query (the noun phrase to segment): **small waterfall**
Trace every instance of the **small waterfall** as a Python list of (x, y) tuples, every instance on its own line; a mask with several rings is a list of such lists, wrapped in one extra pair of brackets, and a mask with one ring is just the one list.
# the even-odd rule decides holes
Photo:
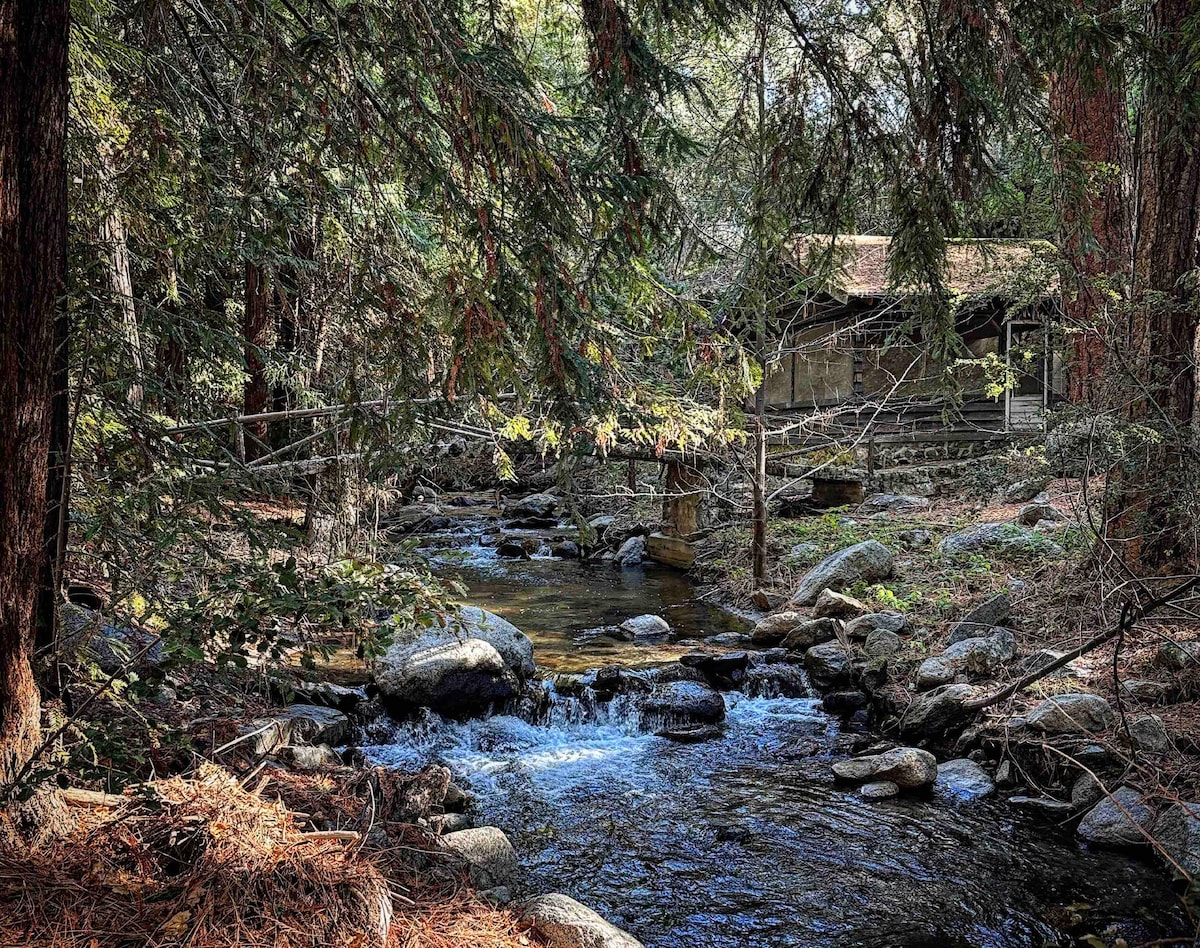
[(805, 668), (799, 664), (779, 662), (753, 665), (747, 668), (739, 689), (749, 698), (788, 698), (814, 695), (814, 690)]
[(642, 730), (642, 713), (636, 701), (629, 695), (618, 695), (602, 701), (591, 687), (585, 687), (575, 694), (559, 694), (551, 682), (546, 684), (546, 700), (538, 711), (530, 720), (539, 726), (549, 728), (576, 728), (591, 725), (619, 728), (633, 734)]

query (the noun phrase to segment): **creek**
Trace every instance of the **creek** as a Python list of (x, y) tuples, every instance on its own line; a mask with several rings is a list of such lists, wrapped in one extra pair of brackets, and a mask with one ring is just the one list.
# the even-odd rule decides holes
[[(823, 712), (817, 699), (726, 696), (728, 715), (719, 740), (681, 745), (645, 732), (618, 699), (607, 707), (556, 694), (550, 684), (550, 712), (536, 724), (508, 714), (454, 724), (433, 716), (397, 725), (364, 752), (377, 763), (407, 767), (440, 760), (477, 795), (477, 824), (497, 826), (509, 835), (520, 856), (529, 894), (559, 890), (581, 900), (652, 948), (739, 948), (743, 946), (1013, 948), (1070, 944), (1116, 920), (1132, 943), (1182, 931), (1182, 913), (1162, 871), (1143, 859), (1116, 853), (1087, 851), (1069, 833), (997, 800), (967, 802), (942, 794), (869, 803), (831, 779), (830, 766), (861, 733)], [(470, 545), (434, 563), (464, 576), (469, 601), (504, 615), (533, 638), (540, 665), (566, 670), (610, 663), (654, 664), (688, 649), (687, 645), (615, 643), (595, 630), (640, 613), (660, 613), (687, 639), (743, 629), (745, 621), (697, 601), (684, 576), (664, 569), (592, 567), (545, 558), (506, 563), (485, 547)]]

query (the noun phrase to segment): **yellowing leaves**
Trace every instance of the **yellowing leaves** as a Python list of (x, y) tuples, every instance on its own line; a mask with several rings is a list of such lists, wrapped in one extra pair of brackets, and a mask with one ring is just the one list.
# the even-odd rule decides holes
[(161, 933), (164, 937), (179, 939), (187, 932), (192, 914), (190, 910), (182, 910), (174, 915), (162, 926)]

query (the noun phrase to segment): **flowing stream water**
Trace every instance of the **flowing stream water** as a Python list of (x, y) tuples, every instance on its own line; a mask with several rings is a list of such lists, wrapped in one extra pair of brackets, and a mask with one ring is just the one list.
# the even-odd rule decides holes
[[(435, 760), (446, 763), (478, 797), (477, 821), (506, 831), (519, 853), (529, 893), (565, 891), (635, 935), (649, 948), (732, 948), (778, 946), (1013, 948), (1070, 944), (1116, 920), (1133, 943), (1183, 931), (1182, 913), (1163, 873), (1146, 860), (1081, 848), (1070, 832), (1014, 810), (1002, 800), (966, 802), (942, 795), (869, 803), (831, 779), (830, 762), (844, 756), (853, 734), (811, 699), (751, 698), (730, 692), (722, 738), (698, 744), (678, 744), (642, 731), (634, 714), (553, 694), (549, 719), (535, 724), (507, 714), (455, 724), (432, 717), (395, 726), (365, 753), (378, 763), (408, 767)], [(616, 645), (594, 630), (640, 613), (662, 613), (687, 638), (737, 630), (744, 621), (697, 603), (682, 577), (669, 571), (592, 568), (542, 558), (506, 566), (484, 547), (452, 558), (468, 584), (470, 601), (505, 615), (534, 638), (539, 662), (567, 669), (613, 662), (659, 661), (687, 647)]]

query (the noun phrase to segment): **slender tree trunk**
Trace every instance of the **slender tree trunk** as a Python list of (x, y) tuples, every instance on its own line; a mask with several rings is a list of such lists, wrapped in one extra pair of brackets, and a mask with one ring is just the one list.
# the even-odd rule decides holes
[(1125, 563), (1136, 575), (1151, 576), (1196, 566), (1197, 554), (1191, 528), (1196, 512), (1196, 348), (1200, 301), (1195, 284), (1198, 228), (1200, 224), (1200, 117), (1194, 104), (1200, 100), (1200, 73), (1195, 70), (1190, 43), (1198, 17), (1190, 0), (1160, 0), (1149, 7), (1147, 18), (1151, 38), (1137, 151), (1138, 182), (1132, 294), (1123, 343), (1134, 377), (1127, 380), (1126, 415), (1130, 421), (1155, 432), (1156, 438), (1146, 438), (1135, 470), (1123, 471), (1110, 495), (1116, 508), (1109, 511), (1107, 539), (1118, 548)]
[[(270, 292), (267, 279), (256, 264), (247, 261), (245, 273), (245, 295), (243, 329), (244, 358), (246, 363), (247, 377), (244, 390), (243, 413), (247, 415), (265, 413), (268, 409), (270, 393), (266, 376), (264, 356), (270, 322)], [(245, 454), (249, 460), (264, 454), (268, 435), (267, 422), (261, 421), (247, 424), (245, 430)]]
[(0, 427), (5, 443), (0, 453), (0, 784), (11, 782), (36, 748), (39, 737), (39, 696), (31, 666), (35, 604), (44, 575), (48, 457), (55, 383), (56, 323), (65, 282), (67, 209), (64, 153), (67, 105), (68, 0), (0, 0)]
[(766, 67), (768, 28), (768, 3), (760, 2), (756, 16), (757, 46), (755, 64), (755, 89), (757, 133), (755, 144), (757, 167), (756, 199), (753, 226), (755, 237), (754, 251), (757, 276), (753, 292), (755, 324), (755, 356), (761, 371), (761, 380), (755, 395), (753, 432), (754, 462), (752, 481), (752, 584), (757, 588), (765, 582), (767, 555), (767, 446), (764, 416), (766, 398), (768, 330), (768, 305), (766, 283), (771, 261), (767, 214), (768, 160), (766, 91), (767, 84)]
[(120, 314), (121, 333), (129, 360), (131, 376), (127, 390), (127, 401), (135, 408), (141, 408), (144, 395), (144, 363), (132, 281), (132, 271), (126, 230), (112, 182), (114, 174), (110, 160), (106, 158), (102, 162), (107, 196), (111, 206), (103, 225), (103, 239), (107, 243), (111, 260), (110, 277), (114, 300)]
[(69, 514), (71, 487), (71, 411), (69, 385), (69, 315), (65, 306), (60, 304), (55, 315), (55, 335), (51, 403), (51, 418), (46, 481), (46, 505), (43, 533), (43, 550), (41, 580), (35, 614), (35, 648), (38, 653), (50, 652), (57, 646), (58, 608), (65, 581), (65, 570), (69, 533)]
[(755, 452), (752, 485), (753, 510), (752, 573), (755, 587), (761, 586), (766, 576), (768, 511), (766, 497), (767, 475), (767, 443), (764, 419), (765, 397), (765, 380), (755, 395), (754, 446)]
[[(1124, 177), (1130, 156), (1125, 81), (1121, 68), (1081, 43), (1050, 80), (1050, 105), (1058, 123), (1055, 161), (1062, 181), (1059, 218), (1060, 246), (1069, 268), (1063, 286), (1062, 307), (1068, 334), (1068, 399), (1074, 403), (1102, 407), (1107, 323), (1110, 316), (1105, 278), (1117, 278), (1128, 269), (1130, 256), (1129, 212)], [(1111, 15), (1117, 5), (1111, 0), (1101, 0), (1086, 12), (1102, 19)]]

